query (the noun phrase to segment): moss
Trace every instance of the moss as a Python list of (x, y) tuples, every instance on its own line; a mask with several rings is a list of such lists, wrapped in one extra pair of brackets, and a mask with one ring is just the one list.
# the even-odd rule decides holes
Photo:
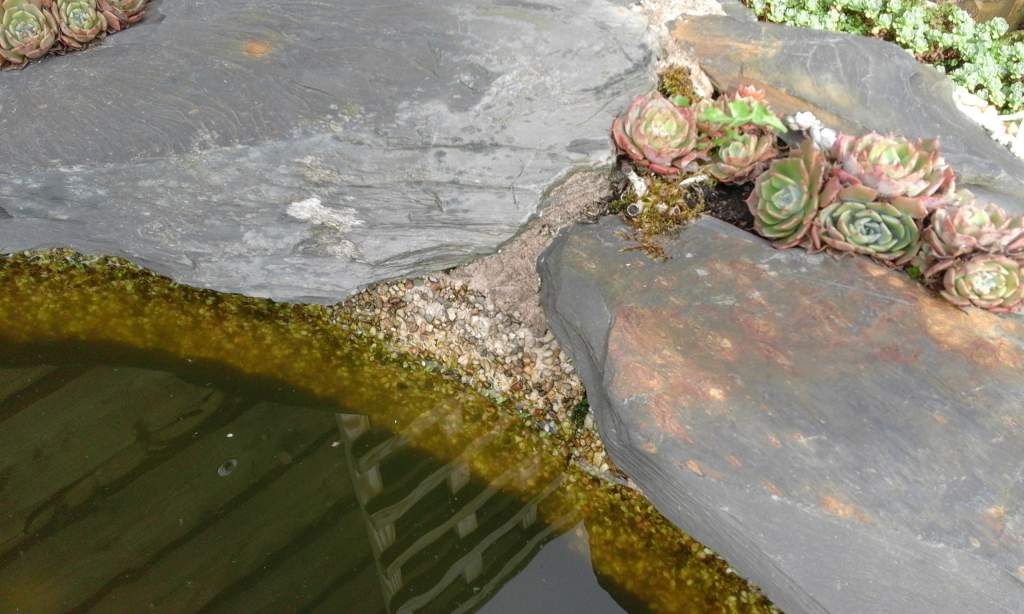
[(699, 97), (693, 85), (689, 70), (681, 66), (672, 66), (659, 75), (659, 81), (658, 90), (664, 95), (669, 98), (677, 96), (684, 96), (691, 102), (697, 100)]
[[(676, 236), (679, 230), (703, 214), (710, 189), (708, 181), (697, 182), (686, 186), (680, 185), (687, 177), (666, 178), (651, 174), (643, 177), (647, 187), (646, 195), (638, 198), (633, 190), (627, 186), (622, 195), (609, 205), (609, 212), (621, 214), (625, 222), (631, 227), (631, 231), (623, 234), (625, 239), (637, 243), (627, 250), (638, 250), (657, 260), (667, 259), (667, 255), (660, 242), (663, 238)], [(639, 205), (639, 214), (630, 214), (630, 205)]]
[(570, 418), (575, 428), (580, 430), (584, 426), (586, 418), (590, 411), (589, 402), (585, 396), (572, 410)]

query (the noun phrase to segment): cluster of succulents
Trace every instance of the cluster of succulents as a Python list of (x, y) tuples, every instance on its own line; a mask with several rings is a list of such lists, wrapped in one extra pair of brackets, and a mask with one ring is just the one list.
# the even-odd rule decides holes
[(824, 149), (810, 137), (784, 154), (778, 137), (788, 129), (770, 109), (762, 92), (746, 86), (716, 100), (691, 102), (683, 97), (667, 97), (657, 92), (636, 98), (625, 114), (615, 120), (612, 132), (615, 143), (639, 170), (682, 181), (698, 174), (726, 183), (754, 183), (747, 203), (755, 231), (779, 248), (802, 247), (812, 252), (826, 251), (865, 255), (887, 266), (904, 268), (934, 288), (951, 303), (1001, 312), (1024, 310), (1024, 217), (1009, 216), (995, 204), (977, 202), (969, 192), (957, 191), (955, 173), (942, 157), (938, 141), (872, 133), (860, 136), (838, 134), (831, 146)]
[(785, 126), (768, 106), (762, 93), (753, 88), (744, 87), (715, 101), (694, 102), (682, 96), (669, 98), (656, 91), (635, 98), (626, 112), (614, 121), (612, 131), (614, 142), (637, 166), (663, 176), (691, 173), (703, 169), (719, 181), (727, 183), (741, 183), (749, 181), (767, 167), (768, 162), (777, 155), (777, 133), (785, 132)]
[(858, 137), (840, 134), (831, 150), (823, 153), (809, 140), (785, 157), (777, 159), (758, 178), (748, 203), (758, 233), (782, 248), (800, 245), (813, 252), (825, 250), (865, 255), (889, 266), (907, 268), (956, 306), (973, 306), (1001, 313), (1024, 309), (1024, 289), (1021, 265), (1024, 260), (1024, 218), (1010, 216), (993, 203), (978, 203), (970, 193), (955, 190), (955, 174), (942, 158), (937, 141), (908, 139), (872, 133)]
[(137, 22), (143, 18), (146, 0), (0, 0), (0, 68), (21, 68), (30, 60), (38, 59), (49, 53), (80, 49), (94, 41)]

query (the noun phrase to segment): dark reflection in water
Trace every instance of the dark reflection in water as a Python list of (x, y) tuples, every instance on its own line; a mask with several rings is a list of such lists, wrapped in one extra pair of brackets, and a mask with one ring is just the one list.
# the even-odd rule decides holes
[(314, 306), (290, 306), (190, 289), (115, 261), (85, 263), (77, 256), (0, 258), (0, 612), (531, 612), (678, 612), (711, 614), (771, 612), (770, 604), (689, 537), (673, 528), (637, 493), (593, 478), (567, 463), (563, 445), (524, 425), (521, 417), (411, 359), (391, 352), (371, 330), (336, 311)]
[[(104, 353), (81, 344), (48, 348), (45, 354), (9, 346), (0, 362), (0, 477), (0, 604), (27, 612), (77, 610), (136, 612), (148, 610), (230, 612), (474, 612), (527, 567), (544, 547), (577, 520), (570, 513), (563, 523), (545, 521), (538, 512), (561, 484), (561, 473), (545, 474), (536, 457), (510, 466), (498, 479), (487, 483), (472, 473), (466, 455), (502, 454), (500, 432), (491, 428), (441, 460), (414, 447), (414, 440), (430, 433), (457, 442), (451, 431), (465, 428), (458, 407), (421, 416), (398, 434), (365, 416), (338, 412), (290, 390), (237, 378), (223, 387), (201, 369), (184, 368), (187, 379), (166, 371), (110, 365), (86, 358)], [(573, 608), (567, 597), (588, 603), (590, 612), (621, 611), (599, 586), (578, 538), (581, 527), (556, 546), (543, 575), (517, 584), (514, 596), (484, 611), (523, 611), (524, 600)], [(543, 477), (532, 497), (502, 489), (506, 484), (528, 484), (533, 477)]]
[[(4, 503), (0, 525), (0, 602), (26, 612), (77, 610), (136, 612), (148, 610), (230, 612), (461, 612), (478, 610), (575, 520), (550, 524), (539, 517), (539, 509), (560, 485), (561, 475), (550, 475), (529, 498), (502, 489), (503, 482), (527, 482), (537, 468), (536, 458), (489, 484), (474, 476), (462, 455), (484, 453), (499, 441), (494, 430), (461, 445), (453, 437), (452, 460), (445, 462), (411, 446), (414, 439), (433, 430), (435, 436), (462, 427), (458, 408), (424, 415), (399, 434), (374, 425), (370, 417), (302, 403), (302, 394), (234, 380), (229, 388), (219, 386), (198, 369), (185, 369), (191, 382), (163, 370), (116, 366), (93, 360), (54, 361), (57, 356), (95, 356), (103, 352), (80, 346), (50, 348), (44, 360), (27, 358), (24, 348), (6, 347), (0, 377), (0, 494)], [(535, 580), (516, 587), (535, 602), (546, 593), (583, 600), (602, 611), (619, 611), (598, 585), (589, 563), (568, 541), (545, 571), (549, 586)]]

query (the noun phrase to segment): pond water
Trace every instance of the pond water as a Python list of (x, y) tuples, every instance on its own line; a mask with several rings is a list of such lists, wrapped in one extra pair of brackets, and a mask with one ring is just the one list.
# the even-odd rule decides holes
[(327, 308), (286, 306), (190, 289), (108, 259), (101, 274), (71, 257), (0, 259), (0, 612), (589, 612), (768, 612), (771, 606), (700, 545), (673, 528), (635, 492), (594, 479), (567, 464), (558, 442), (525, 426), (517, 416), (423, 365), (390, 353), (358, 324)]

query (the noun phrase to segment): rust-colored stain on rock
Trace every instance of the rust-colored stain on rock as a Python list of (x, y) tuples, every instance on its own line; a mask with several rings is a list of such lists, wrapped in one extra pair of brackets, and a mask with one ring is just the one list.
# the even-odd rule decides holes
[(856, 507), (834, 496), (828, 495), (820, 499), (819, 504), (823, 510), (832, 515), (844, 519), (853, 519), (865, 524), (869, 524), (871, 522), (869, 517), (863, 512)]
[(877, 356), (882, 362), (895, 363), (909, 366), (915, 364), (921, 354), (920, 350), (909, 351), (905, 348), (898, 344), (893, 343), (883, 346), (878, 349)]
[(779, 42), (763, 40), (752, 40), (748, 42), (728, 41), (722, 37), (718, 37), (707, 31), (707, 23), (703, 21), (683, 18), (676, 21), (672, 36), (678, 41), (683, 41), (693, 46), (697, 53), (698, 57), (718, 57), (725, 56), (740, 61), (771, 57), (778, 54), (782, 46)]
[[(608, 342), (609, 356), (622, 357), (622, 361), (615, 365), (614, 375), (610, 384), (616, 395), (627, 398), (643, 395), (648, 399), (648, 409), (653, 413), (658, 414), (656, 399), (664, 400), (664, 410), (668, 415), (681, 402), (688, 400), (701, 401), (725, 401), (734, 378), (676, 348), (671, 332), (666, 330), (665, 314), (658, 310), (627, 305), (618, 311)], [(686, 330), (686, 321), (679, 317), (672, 324), (675, 330)]]
[(261, 58), (269, 54), (273, 51), (273, 47), (265, 41), (255, 39), (251, 39), (244, 42), (242, 50), (245, 55), (254, 58)]
[(783, 491), (775, 484), (773, 482), (766, 480), (762, 480), (762, 485), (769, 494), (776, 497), (783, 497), (784, 495)]
[(1006, 528), (1004, 520), (1006, 513), (1005, 507), (1001, 506), (993, 506), (985, 510), (982, 519), (983, 523), (996, 534), (1001, 534)]
[(1009, 339), (1019, 334), (1020, 326), (1010, 318), (975, 309), (961, 310), (939, 299), (923, 300), (918, 306), (917, 313), (923, 328), (937, 345), (944, 349), (960, 354), (979, 366), (989, 369), (1005, 368), (1018, 369), (1024, 364), (1021, 347)]
[(778, 70), (772, 59), (780, 53), (783, 47), (782, 42), (762, 38), (743, 43), (730, 36), (719, 36), (707, 30), (709, 25), (706, 21), (678, 19), (672, 34), (673, 38), (694, 50), (694, 56), (701, 58), (701, 66), (718, 89), (724, 92), (741, 84), (754, 85), (765, 92), (768, 101), (776, 112), (782, 115), (803, 111), (811, 111), (827, 125), (848, 131), (860, 128), (798, 96), (798, 92), (786, 91), (772, 84), (780, 81), (777, 77), (763, 74), (765, 69)]

